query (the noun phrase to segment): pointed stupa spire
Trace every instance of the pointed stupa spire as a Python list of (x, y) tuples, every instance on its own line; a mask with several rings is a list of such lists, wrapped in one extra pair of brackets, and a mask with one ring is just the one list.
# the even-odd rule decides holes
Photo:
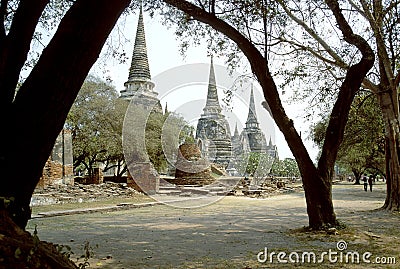
[(249, 109), (246, 125), (247, 128), (252, 127), (258, 127), (258, 122), (256, 113), (254, 97), (253, 89), (253, 85), (251, 85), (250, 101), (249, 105)]
[(269, 147), (272, 147), (273, 146), (272, 141), (272, 137), (270, 135), (269, 143)]
[(134, 50), (133, 50), (131, 66), (130, 65), (128, 81), (143, 80), (150, 80), (151, 78), (148, 61), (146, 44), (144, 27), (143, 16), (142, 6), (140, 6), (140, 9), (138, 22), (135, 41)]
[(234, 137), (239, 137), (239, 134), (237, 126), (237, 122), (236, 121), (234, 133)]
[(209, 76), (208, 91), (207, 96), (206, 107), (204, 108), (211, 107), (216, 108), (220, 111), (219, 112), (221, 111), (220, 104), (219, 104), (217, 91), (215, 75), (213, 61), (213, 56), (211, 56), (210, 71)]
[(167, 101), (165, 105), (164, 115), (170, 114), (169, 113), (167, 103)]

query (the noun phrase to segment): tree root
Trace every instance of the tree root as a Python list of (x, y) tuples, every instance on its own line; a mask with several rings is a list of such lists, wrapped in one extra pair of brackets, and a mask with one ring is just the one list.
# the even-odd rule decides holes
[(69, 258), (58, 251), (56, 245), (44, 241), (40, 241), (36, 234), (32, 235), (28, 232), (23, 230), (12, 221), (5, 210), (0, 210), (0, 269), (17, 268), (29, 268), (27, 269), (36, 268), (78, 268)]

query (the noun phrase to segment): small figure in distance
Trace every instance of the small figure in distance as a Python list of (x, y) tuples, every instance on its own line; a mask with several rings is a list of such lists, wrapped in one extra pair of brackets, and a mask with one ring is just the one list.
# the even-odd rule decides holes
[(372, 177), (370, 177), (368, 178), (368, 182), (370, 189), (371, 193), (372, 192), (372, 188), (373, 182)]
[(368, 185), (367, 179), (368, 180), (366, 176), (364, 174), (363, 178), (364, 190), (367, 191)]

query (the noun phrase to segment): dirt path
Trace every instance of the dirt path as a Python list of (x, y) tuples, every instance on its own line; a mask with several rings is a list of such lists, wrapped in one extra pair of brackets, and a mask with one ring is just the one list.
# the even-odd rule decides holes
[[(94, 248), (94, 257), (90, 260), (91, 268), (267, 268), (275, 267), (286, 268), (293, 266), (297, 268), (310, 266), (314, 267), (319, 264), (278, 264), (276, 260), (272, 263), (259, 263), (256, 255), (267, 247), (269, 251), (299, 252), (336, 250), (336, 243), (341, 240), (346, 240), (348, 250), (362, 252), (371, 251), (374, 256), (395, 257), (398, 261), (397, 265), (378, 266), (377, 264), (345, 264), (345, 268), (396, 268), (400, 262), (399, 250), (397, 241), (400, 235), (398, 230), (399, 216), (379, 211), (370, 211), (381, 206), (385, 196), (384, 185), (377, 186), (373, 192), (364, 192), (361, 186), (345, 185), (335, 185), (334, 190), (334, 203), (338, 217), (349, 226), (335, 235), (303, 233), (294, 230), (307, 225), (307, 218), (303, 193), (294, 193), (263, 199), (228, 197), (204, 207), (185, 209), (163, 205), (122, 211), (63, 216), (30, 220), (28, 230), (32, 230), (36, 224), (40, 239), (70, 246), (76, 258), (83, 253), (81, 247), (87, 240)], [(344, 264), (332, 263), (328, 261), (319, 268), (340, 268)], [(199, 200), (180, 202), (179, 206), (194, 206)]]

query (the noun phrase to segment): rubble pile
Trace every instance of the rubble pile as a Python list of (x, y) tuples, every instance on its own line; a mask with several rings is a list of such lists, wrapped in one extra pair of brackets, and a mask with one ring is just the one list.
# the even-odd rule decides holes
[[(302, 186), (301, 181), (279, 180), (262, 179), (258, 181), (253, 179), (242, 178), (238, 181), (231, 182), (230, 180), (217, 182), (213, 184), (203, 186), (195, 185), (175, 185), (170, 183), (162, 185), (157, 193), (159, 195), (188, 196), (202, 196), (206, 195), (215, 196), (215, 195), (222, 196), (226, 195), (239, 196), (243, 196), (255, 198), (264, 198), (276, 195), (300, 191), (302, 190)], [(76, 183), (72, 185), (56, 184), (50, 185), (44, 188), (37, 188), (34, 193), (31, 200), (31, 206), (70, 203), (90, 202), (108, 199), (115, 197), (122, 198), (128, 198), (147, 195), (139, 192), (125, 183), (120, 183), (106, 182), (99, 184), (82, 184)]]
[(297, 180), (296, 181), (290, 180), (279, 180), (261, 179), (257, 180), (246, 178), (229, 178), (221, 179), (221, 178), (212, 184), (203, 186), (195, 185), (181, 185), (167, 184), (169, 185), (161, 184), (158, 194), (163, 195), (169, 195), (190, 197), (203, 196), (216, 196), (214, 195), (223, 196), (227, 195), (232, 196), (244, 196), (254, 198), (264, 198), (276, 195), (302, 191), (303, 189), (301, 181)]
[(211, 164), (207, 160), (202, 157), (201, 152), (199, 148), (196, 144), (190, 143), (185, 143), (180, 146), (178, 153), (177, 161), (175, 165), (176, 169), (175, 174), (175, 179), (168, 181), (171, 183), (177, 185), (199, 185), (204, 186), (210, 184), (216, 180), (212, 176)]
[(230, 195), (255, 197), (264, 198), (273, 195), (289, 193), (299, 191), (303, 189), (301, 182), (294, 182), (287, 180), (262, 179), (261, 182), (256, 182), (247, 178), (242, 178), (230, 193)]
[(41, 188), (37, 188), (34, 193), (31, 200), (31, 206), (39, 205), (58, 204), (63, 203), (91, 201), (110, 198), (111, 197), (130, 197), (138, 195), (144, 195), (143, 193), (139, 192), (132, 188), (128, 187), (126, 183), (121, 183), (105, 182), (107, 183), (85, 185), (76, 183), (73, 185), (56, 184), (50, 185), (42, 189)]

